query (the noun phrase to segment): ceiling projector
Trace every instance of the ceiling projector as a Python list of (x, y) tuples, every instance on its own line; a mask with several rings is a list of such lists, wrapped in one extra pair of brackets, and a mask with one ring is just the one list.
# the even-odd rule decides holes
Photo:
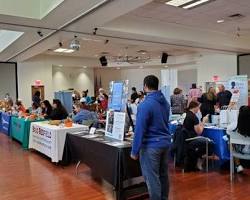
[(79, 51), (80, 47), (80, 42), (81, 41), (77, 40), (77, 36), (76, 35), (74, 40), (72, 40), (72, 42), (70, 44), (70, 48), (74, 50)]

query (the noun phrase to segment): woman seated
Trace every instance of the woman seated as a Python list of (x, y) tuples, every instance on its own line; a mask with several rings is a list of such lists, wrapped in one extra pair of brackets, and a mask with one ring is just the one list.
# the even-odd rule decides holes
[(64, 106), (62, 104), (60, 100), (58, 99), (54, 99), (53, 102), (53, 109), (49, 117), (47, 118), (54, 120), (62, 120), (67, 118), (68, 117), (68, 113)]
[(19, 112), (25, 113), (26, 111), (26, 109), (21, 100), (20, 99), (16, 101), (16, 111)]
[[(239, 110), (238, 123), (236, 123), (232, 122), (227, 128), (228, 131), (237, 131), (237, 133), (246, 137), (250, 137), (250, 107), (248, 106), (241, 106)], [(246, 154), (250, 154), (250, 146), (248, 145), (234, 145), (234, 149), (239, 153)], [(241, 164), (239, 159), (237, 158), (234, 159), (234, 160), (236, 168), (236, 172), (239, 173), (243, 171), (244, 169)]]
[(34, 102), (33, 101), (32, 106), (31, 114), (40, 115), (42, 111), (40, 105)]
[(52, 107), (49, 101), (48, 100), (44, 100), (41, 104), (42, 112), (42, 114), (46, 120), (49, 116), (50, 116), (52, 111)]
[[(192, 171), (201, 170), (202, 168), (202, 159), (203, 157), (206, 153), (206, 141), (204, 138), (200, 138), (189, 142), (187, 144), (185, 147), (185, 151), (184, 168), (185, 171)], [(199, 103), (195, 101), (191, 101), (189, 104), (188, 110), (186, 114), (186, 117), (183, 124), (183, 131), (185, 134), (185, 139), (188, 139), (193, 138), (199, 136), (203, 133), (204, 128), (204, 124), (208, 121), (208, 116), (203, 117), (202, 122), (199, 122), (199, 120), (196, 115), (199, 111)], [(212, 153), (212, 144), (209, 144), (209, 155), (213, 154)]]
[(88, 109), (88, 105), (87, 107), (86, 103), (82, 102), (82, 103), (77, 104), (73, 107), (75, 107), (74, 110), (76, 113), (73, 117), (73, 121), (76, 123), (80, 123), (81, 125), (84, 120), (87, 121), (97, 121), (97, 118), (94, 112), (90, 112)]

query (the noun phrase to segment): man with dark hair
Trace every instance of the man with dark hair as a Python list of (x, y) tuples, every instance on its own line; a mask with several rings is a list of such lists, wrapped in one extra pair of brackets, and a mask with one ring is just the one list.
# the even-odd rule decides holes
[(137, 91), (135, 87), (132, 87), (131, 101), (131, 103), (134, 103), (138, 97), (138, 95)]
[(144, 78), (144, 90), (147, 94), (144, 101), (139, 105), (137, 115), (135, 132), (134, 139), (132, 147), (131, 158), (135, 160), (140, 158), (140, 162), (143, 176), (146, 182), (151, 200), (167, 200), (168, 198), (169, 187), (168, 176), (168, 163), (167, 159), (168, 155), (168, 149), (171, 143), (171, 138), (168, 126), (170, 107), (163, 94), (158, 90), (159, 82), (158, 78), (154, 75), (150, 75)]

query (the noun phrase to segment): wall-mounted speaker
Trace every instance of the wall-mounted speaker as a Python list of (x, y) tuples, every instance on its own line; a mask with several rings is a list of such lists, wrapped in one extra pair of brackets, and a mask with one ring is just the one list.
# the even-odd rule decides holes
[(108, 63), (107, 60), (105, 56), (103, 56), (99, 58), (100, 62), (102, 66), (107, 66)]
[(167, 63), (168, 58), (168, 54), (164, 52), (163, 54), (162, 52), (161, 63)]

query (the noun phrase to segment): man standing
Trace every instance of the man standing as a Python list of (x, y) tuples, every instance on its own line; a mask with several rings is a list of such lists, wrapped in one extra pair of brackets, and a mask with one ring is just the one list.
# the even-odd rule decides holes
[(230, 91), (226, 90), (225, 89), (224, 85), (222, 84), (221, 83), (218, 87), (219, 93), (217, 95), (217, 101), (219, 104), (219, 106), (220, 108), (224, 106), (228, 106), (230, 102), (231, 96), (232, 98), (232, 93)]
[(154, 75), (150, 75), (144, 78), (144, 90), (147, 94), (145, 100), (139, 105), (137, 115), (135, 133), (131, 154), (131, 158), (135, 160), (139, 158), (143, 175), (146, 182), (151, 200), (167, 200), (168, 198), (169, 187), (168, 174), (168, 162), (167, 158), (168, 154), (168, 149), (170, 145), (171, 141), (171, 137), (169, 131), (168, 126), (170, 107), (163, 94), (158, 90), (159, 82), (158, 78)]

